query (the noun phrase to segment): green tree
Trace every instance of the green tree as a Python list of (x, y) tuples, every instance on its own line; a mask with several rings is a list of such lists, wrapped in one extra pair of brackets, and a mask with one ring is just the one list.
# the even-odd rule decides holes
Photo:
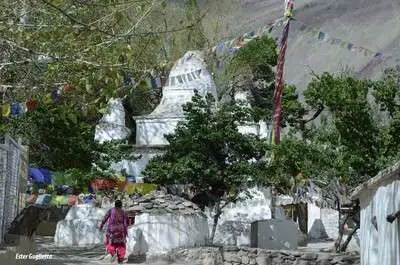
[(221, 97), (229, 96), (232, 101), (236, 92), (243, 91), (248, 92), (249, 97), (249, 101), (252, 107), (253, 116), (256, 121), (261, 120), (271, 120), (273, 107), (274, 81), (274, 72), (273, 68), (276, 64), (277, 59), (276, 44), (274, 40), (266, 35), (262, 37), (258, 37), (252, 40), (239, 49), (229, 62), (228, 66), (219, 81), (220, 85)]
[[(340, 179), (346, 179), (346, 186), (350, 189), (373, 177), (381, 170), (385, 168), (400, 158), (398, 150), (399, 144), (397, 136), (400, 132), (399, 119), (398, 120), (400, 107), (398, 100), (400, 91), (399, 86), (400, 74), (399, 67), (394, 67), (386, 70), (383, 76), (377, 81), (360, 79), (348, 74), (333, 75), (326, 73), (319, 76), (315, 76), (304, 92), (304, 103), (298, 102), (296, 107), (291, 109), (284, 104), (284, 108), (289, 118), (290, 133), (284, 137), (280, 145), (275, 148), (274, 158), (269, 166), (269, 173), (279, 175), (285, 183), (299, 172), (303, 172), (309, 178), (323, 184), (323, 196), (338, 196), (331, 189), (331, 182)], [(350, 241), (351, 235), (344, 243), (336, 242), (337, 251), (344, 251)], [(344, 217), (338, 230), (342, 233), (344, 228), (344, 223), (349, 219)], [(360, 227), (355, 225), (352, 235)], [(357, 215), (357, 212), (352, 212), (349, 217)], [(357, 211), (358, 207), (354, 207), (354, 211)]]
[[(166, 28), (162, 26), (160, 13), (167, 8), (166, 2), (159, 0), (133, 1), (129, 0), (109, 1), (74, 1), (23, 0), (19, 1), (3, 1), (0, 10), (0, 51), (1, 55), (0, 68), (0, 93), (5, 102), (22, 101), (32, 98), (39, 101), (39, 107), (33, 112), (29, 112), (24, 115), (1, 120), (0, 133), (9, 132), (16, 137), (22, 137), (30, 146), (32, 163), (58, 170), (62, 170), (72, 167), (90, 169), (90, 152), (93, 148), (94, 127), (100, 117), (99, 110), (104, 108), (109, 98), (126, 96), (127, 124), (134, 132), (135, 126), (132, 116), (146, 114), (155, 108), (161, 96), (161, 88), (153, 88), (150, 82), (150, 70), (167, 73), (170, 62), (163, 63), (167, 58), (163, 57), (161, 51), (165, 45), (165, 34), (175, 35), (190, 31), (200, 22), (198, 13), (192, 15), (184, 25), (168, 24)], [(54, 102), (45, 103), (47, 95), (56, 89), (65, 85), (72, 92), (65, 93)], [(186, 14), (182, 11), (181, 17)]]
[[(213, 239), (218, 220), (222, 209), (226, 203), (236, 200), (241, 186), (263, 180), (263, 171), (265, 164), (262, 159), (265, 153), (266, 144), (254, 135), (246, 135), (239, 133), (238, 126), (251, 119), (249, 109), (238, 104), (232, 105), (223, 105), (216, 109), (214, 98), (210, 94), (204, 100), (197, 92), (191, 102), (184, 105), (186, 120), (179, 123), (174, 134), (166, 136), (169, 144), (164, 154), (153, 159), (146, 168), (144, 174), (146, 181), (158, 184), (190, 184), (194, 186), (198, 195), (203, 194), (203, 201), (196, 201), (204, 209), (205, 205), (215, 207), (214, 225), (211, 236)], [(225, 204), (221, 203), (226, 195)]]

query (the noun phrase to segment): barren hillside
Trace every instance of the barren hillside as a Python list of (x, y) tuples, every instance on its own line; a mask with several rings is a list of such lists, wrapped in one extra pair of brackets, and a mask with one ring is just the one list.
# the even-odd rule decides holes
[[(318, 41), (318, 36), (312, 37), (304, 31), (300, 31), (300, 23), (294, 23), (290, 34), (285, 73), (285, 79), (301, 88), (310, 80), (310, 68), (317, 73), (326, 71), (334, 72), (349, 68), (366, 77), (377, 77), (384, 68), (396, 64), (400, 59), (399, 49), (400, 45), (400, 0), (297, 0), (295, 6), (295, 18), (313, 29), (327, 33), (329, 37), (341, 39), (357, 46), (361, 46), (373, 52), (381, 52), (386, 55), (391, 55), (393, 58), (375, 59), (373, 55), (365, 56), (363, 52), (351, 51), (346, 46), (334, 45), (327, 41)], [(205, 27), (210, 38), (226, 40), (230, 36), (236, 36), (257, 29), (282, 16), (284, 5), (284, 0), (215, 0), (206, 2), (204, 0), (202, 9), (209, 9)], [(280, 32), (274, 30), (273, 35), (278, 36)]]

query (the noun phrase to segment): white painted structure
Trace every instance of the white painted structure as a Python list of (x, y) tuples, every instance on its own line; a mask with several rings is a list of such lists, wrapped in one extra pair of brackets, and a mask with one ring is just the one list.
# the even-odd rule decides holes
[[(128, 173), (133, 175), (140, 179), (140, 175), (146, 166), (153, 157), (162, 153), (162, 149), (169, 144), (164, 136), (173, 133), (178, 123), (186, 118), (182, 106), (191, 101), (195, 91), (197, 91), (204, 96), (209, 93), (217, 99), (217, 90), (212, 76), (207, 69), (203, 54), (199, 51), (190, 51), (177, 61), (171, 70), (167, 84), (163, 89), (163, 94), (160, 103), (152, 113), (143, 116), (135, 117), (136, 123), (136, 143), (137, 155), (142, 157), (135, 161), (130, 161), (124, 160), (114, 166), (114, 170), (119, 171), (124, 168)], [(96, 140), (101, 142), (113, 139), (125, 139), (129, 134), (125, 127), (125, 114), (120, 99), (113, 99), (109, 104), (110, 114), (105, 115), (101, 122), (96, 128)], [(257, 123), (250, 123), (239, 127), (240, 133), (250, 133), (258, 135), (265, 139), (270, 137), (272, 127), (261, 121)], [(235, 96), (235, 100), (240, 100), (247, 101), (248, 92), (238, 92)]]
[[(135, 225), (130, 227), (128, 231), (127, 246), (127, 254), (159, 253), (181, 247), (190, 247), (203, 246), (208, 243), (209, 233), (207, 219), (204, 215), (196, 214), (187, 215), (167, 214), (162, 215), (143, 213), (135, 218)], [(108, 209), (95, 207), (88, 205), (79, 205), (71, 208), (64, 220), (58, 222), (54, 239), (57, 246), (72, 246), (85, 247), (103, 244), (105, 227), (103, 231), (97, 229), (100, 223), (106, 214)]]
[[(255, 221), (270, 219), (271, 217), (271, 198), (270, 189), (266, 188), (258, 188), (257, 187), (249, 189), (250, 198), (246, 198), (244, 192), (240, 196), (244, 199), (236, 203), (230, 203), (221, 211), (223, 212), (219, 219), (213, 243), (220, 245), (225, 245), (250, 246), (250, 231), (251, 223)], [(211, 233), (213, 222), (213, 214), (209, 209), (206, 213), (208, 217), (210, 230)]]
[(176, 214), (152, 215), (145, 213), (136, 217), (135, 221), (135, 225), (129, 228), (128, 235), (127, 253), (132, 254), (159, 253), (182, 247), (186, 248), (204, 246), (208, 243), (208, 235), (209, 231), (206, 217), (201, 215), (180, 215)]
[(105, 215), (108, 209), (93, 207), (89, 205), (82, 204), (71, 208), (68, 212), (64, 220), (59, 221), (57, 224), (56, 231), (54, 239), (57, 246), (79, 246), (79, 247), (96, 245), (103, 244), (104, 240), (103, 232), (99, 230), (98, 226)]
[[(272, 135), (272, 126), (264, 121), (261, 121), (257, 122), (248, 123), (245, 125), (238, 126), (239, 133), (246, 134), (252, 134), (260, 136), (263, 139), (269, 139)], [(248, 99), (249, 95), (249, 91), (239, 91), (235, 93), (235, 100), (238, 101), (244, 102), (246, 106), (250, 107), (251, 106)]]
[(319, 239), (328, 238), (336, 240), (339, 234), (339, 212), (336, 210), (328, 208), (319, 208), (316, 204), (312, 203), (307, 203), (308, 215), (308, 235), (309, 239)]
[(162, 153), (162, 150), (168, 143), (164, 136), (167, 134), (173, 133), (179, 121), (181, 121), (185, 118), (182, 106), (191, 100), (196, 90), (203, 96), (210, 92), (216, 99), (217, 95), (216, 88), (212, 76), (207, 69), (203, 54), (199, 51), (190, 51), (177, 61), (171, 70), (167, 84), (163, 89), (163, 94), (160, 103), (153, 112), (148, 115), (135, 117), (136, 123), (136, 149), (141, 150), (136, 154), (142, 157), (135, 161), (123, 161), (115, 166), (116, 171), (125, 168), (128, 174), (132, 174), (140, 179), (140, 175), (146, 166), (153, 157)]
[[(359, 199), (361, 211), (360, 218), (360, 237), (361, 259), (361, 265), (370, 265), (374, 264), (385, 265), (389, 265), (400, 264), (400, 220), (396, 220), (390, 224), (386, 219), (387, 215), (391, 214), (400, 210), (400, 161), (392, 167), (378, 173), (377, 176), (371, 179), (357, 188), (352, 195), (352, 199)], [(372, 221), (376, 216), (376, 222), (377, 226), (376, 229)]]
[(98, 125), (96, 125), (95, 132), (95, 140), (99, 142), (99, 143), (103, 143), (107, 141), (116, 140), (123, 140), (127, 138), (130, 134), (130, 130), (125, 126), (125, 111), (122, 102), (122, 98), (117, 98), (115, 99), (113, 98), (109, 100), (105, 115), (103, 117)]
[(156, 146), (164, 146), (169, 144), (164, 137), (165, 134), (173, 133), (177, 123), (185, 118), (182, 105), (191, 101), (196, 89), (202, 95), (209, 93), (217, 97), (217, 91), (211, 75), (207, 70), (205, 62), (201, 53), (197, 51), (189, 51), (180, 59), (176, 62), (170, 73), (167, 86), (163, 87), (163, 95), (160, 103), (152, 113), (146, 116), (136, 117), (137, 130), (136, 137), (136, 144), (138, 147), (145, 146), (149, 147)]

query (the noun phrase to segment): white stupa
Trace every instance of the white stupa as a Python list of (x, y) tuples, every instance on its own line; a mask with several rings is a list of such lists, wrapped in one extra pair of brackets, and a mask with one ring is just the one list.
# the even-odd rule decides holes
[(116, 140), (122, 140), (126, 139), (129, 135), (130, 131), (125, 125), (125, 111), (122, 103), (122, 99), (118, 98), (113, 98), (109, 100), (107, 108), (107, 113), (103, 116), (98, 125), (96, 125), (95, 132), (95, 140), (99, 142), (99, 143), (103, 143), (107, 141)]
[(132, 174), (138, 178), (141, 173), (152, 157), (162, 153), (162, 149), (169, 144), (164, 136), (174, 132), (178, 122), (185, 119), (183, 108), (184, 103), (190, 102), (196, 91), (205, 96), (208, 92), (217, 97), (216, 87), (211, 74), (207, 70), (203, 55), (200, 51), (189, 51), (175, 63), (170, 73), (167, 85), (163, 87), (163, 94), (160, 103), (152, 113), (144, 116), (134, 117), (136, 121), (136, 150), (139, 150), (138, 155), (141, 155), (141, 159), (134, 161), (123, 161), (114, 167), (118, 170), (125, 168), (128, 174)]
[(163, 95), (159, 106), (150, 114), (145, 116), (135, 117), (137, 126), (136, 137), (136, 147), (155, 147), (164, 146), (168, 144), (164, 136), (173, 132), (178, 122), (185, 118), (182, 105), (192, 100), (195, 89), (204, 96), (208, 93), (212, 94), (216, 97), (217, 95), (216, 88), (211, 75), (207, 70), (202, 54), (197, 51), (191, 51), (186, 53), (183, 57), (176, 62), (170, 73), (167, 86), (163, 87)]

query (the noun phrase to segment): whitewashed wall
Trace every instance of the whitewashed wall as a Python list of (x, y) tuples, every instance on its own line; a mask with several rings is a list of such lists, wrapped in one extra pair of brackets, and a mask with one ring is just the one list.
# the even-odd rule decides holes
[[(271, 196), (269, 188), (251, 188), (249, 191), (252, 198), (246, 198), (244, 194), (242, 194), (244, 200), (236, 203), (231, 203), (224, 208), (222, 214), (219, 219), (213, 244), (225, 245), (250, 246), (250, 224), (255, 221), (270, 219), (271, 217), (271, 211), (270, 207), (271, 203)], [(208, 209), (207, 208), (206, 213), (208, 217), (209, 227), (210, 232), (212, 231), (213, 219), (213, 212)]]
[[(362, 193), (360, 197), (361, 207), (361, 225), (360, 237), (361, 257), (361, 265), (372, 265), (376, 264), (383, 265), (396, 265), (400, 264), (400, 224), (399, 219), (392, 223), (392, 224), (386, 221), (386, 216), (396, 211), (400, 210), (400, 179), (384, 186), (379, 187), (376, 191), (366, 191)], [(376, 216), (377, 220), (378, 232), (375, 228), (371, 221), (374, 216)]]
[(326, 238), (337, 239), (339, 230), (338, 228), (339, 222), (339, 214), (337, 210), (326, 208), (320, 208), (314, 204), (310, 203), (307, 205), (308, 209), (308, 237), (311, 239), (317, 239)]
[(76, 206), (71, 208), (68, 212), (64, 220), (58, 222), (54, 239), (57, 246), (89, 246), (102, 244), (104, 241), (104, 232), (99, 229), (98, 230), (98, 226), (105, 215), (108, 209), (93, 207), (89, 205), (81, 205), (78, 207)]
[(128, 254), (158, 253), (171, 250), (175, 248), (184, 247), (192, 247), (205, 246), (208, 242), (208, 236), (209, 232), (208, 227), (207, 220), (204, 216), (194, 215), (174, 215), (170, 214), (162, 215), (151, 215), (146, 213), (136, 217), (135, 225), (129, 228), (128, 235), (128, 245), (127, 243)]

